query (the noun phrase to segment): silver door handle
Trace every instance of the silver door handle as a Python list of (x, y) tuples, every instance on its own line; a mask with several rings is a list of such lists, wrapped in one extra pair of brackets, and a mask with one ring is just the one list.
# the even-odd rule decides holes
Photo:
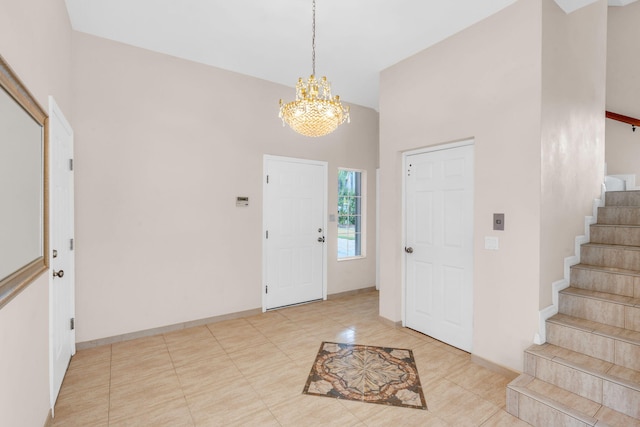
[(405, 247), (405, 252), (410, 254), (413, 253), (413, 248), (411, 247)]
[(318, 237), (317, 241), (320, 242), (325, 242), (325, 237), (323, 236), (319, 237)]
[(64, 271), (62, 270), (57, 271), (53, 270), (53, 277), (55, 277), (62, 278), (64, 275)]

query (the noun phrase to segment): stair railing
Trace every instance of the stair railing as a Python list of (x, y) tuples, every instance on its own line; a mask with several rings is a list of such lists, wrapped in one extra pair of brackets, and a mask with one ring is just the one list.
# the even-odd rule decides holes
[(606, 118), (607, 118), (629, 124), (632, 126), (632, 131), (635, 132), (636, 128), (636, 127), (640, 127), (640, 119), (635, 118), (607, 111), (606, 110), (605, 114)]

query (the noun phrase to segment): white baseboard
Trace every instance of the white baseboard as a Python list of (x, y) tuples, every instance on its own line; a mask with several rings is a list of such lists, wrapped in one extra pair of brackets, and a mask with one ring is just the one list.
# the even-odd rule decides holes
[(564, 258), (564, 278), (552, 283), (552, 304), (549, 306), (539, 311), (539, 330), (534, 336), (533, 343), (540, 345), (546, 342), (546, 320), (558, 313), (558, 306), (559, 292), (570, 286), (570, 267), (580, 263), (580, 249), (581, 245), (590, 241), (590, 225), (597, 223), (598, 208), (604, 206), (604, 198), (605, 188), (603, 183), (600, 198), (593, 201), (592, 216), (586, 216), (584, 222), (585, 234), (575, 237), (574, 255)]

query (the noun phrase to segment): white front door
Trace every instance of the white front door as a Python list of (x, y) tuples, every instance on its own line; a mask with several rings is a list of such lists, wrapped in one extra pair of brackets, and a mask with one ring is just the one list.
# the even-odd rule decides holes
[(473, 196), (474, 145), (464, 145), (453, 148), (427, 152), (405, 156), (405, 211), (406, 215), (405, 258), (406, 271), (405, 296), (405, 326), (467, 351), (471, 351), (473, 332)]
[(265, 156), (264, 207), (264, 260), (263, 307), (269, 309), (326, 298), (325, 281), (326, 252), (325, 248), (327, 163), (323, 162), (269, 156)]
[(74, 315), (74, 256), (73, 247), (74, 225), (74, 176), (72, 168), (73, 150), (73, 131), (53, 98), (49, 96), (49, 146), (50, 154), (49, 168), (50, 190), (49, 195), (50, 221), (50, 286), (50, 395), (52, 412), (71, 357), (75, 352), (75, 332), (72, 326)]

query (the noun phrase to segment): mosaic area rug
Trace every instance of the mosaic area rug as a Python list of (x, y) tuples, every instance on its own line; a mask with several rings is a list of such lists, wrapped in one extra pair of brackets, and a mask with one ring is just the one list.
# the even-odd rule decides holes
[(318, 353), (303, 391), (306, 394), (373, 403), (420, 409), (427, 409), (412, 351), (403, 349), (323, 342)]

